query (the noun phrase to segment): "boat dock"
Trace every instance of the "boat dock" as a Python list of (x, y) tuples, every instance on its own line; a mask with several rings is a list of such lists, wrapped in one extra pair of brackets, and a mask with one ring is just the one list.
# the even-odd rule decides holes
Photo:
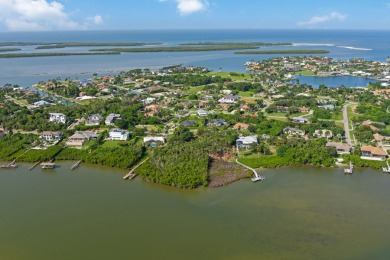
[(248, 166), (239, 162), (237, 158), (236, 161), (236, 163), (250, 170), (254, 173), (254, 177), (250, 179), (254, 182), (260, 181), (261, 179), (261, 181), (265, 180), (265, 177), (262, 176), (258, 174), (256, 170), (255, 169)]
[(390, 173), (390, 167), (388, 161), (386, 161), (387, 167), (384, 167), (382, 168), (383, 172), (388, 173)]
[(351, 161), (350, 163), (350, 167), (346, 169), (344, 169), (344, 173), (347, 174), (352, 174), (353, 172), (354, 167)]
[(55, 163), (51, 163), (54, 161), (54, 158), (48, 162), (45, 162), (40, 164), (42, 167), (42, 169), (54, 169), (55, 167)]
[(128, 174), (123, 177), (124, 180), (131, 180), (133, 179), (138, 175), (134, 174), (134, 173), (136, 169), (137, 169), (143, 164), (150, 159), (148, 158), (146, 159), (139, 164), (134, 167)]
[(36, 163), (29, 168), (30, 172), (32, 170), (42, 162), (40, 161)]
[(16, 159), (11, 162), (11, 163), (3, 165), (0, 165), (0, 168), (6, 169), (13, 168), (17, 168)]
[(71, 169), (72, 170), (73, 170), (77, 169), (80, 165), (82, 161), (81, 160), (79, 161), (72, 166)]

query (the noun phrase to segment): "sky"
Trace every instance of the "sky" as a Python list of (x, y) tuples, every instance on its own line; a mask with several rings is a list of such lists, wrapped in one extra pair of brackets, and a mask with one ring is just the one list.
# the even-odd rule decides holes
[(390, 0), (114, 0), (0, 0), (0, 31), (27, 31), (112, 30), (174, 29), (372, 29), (377, 30), (390, 29)]

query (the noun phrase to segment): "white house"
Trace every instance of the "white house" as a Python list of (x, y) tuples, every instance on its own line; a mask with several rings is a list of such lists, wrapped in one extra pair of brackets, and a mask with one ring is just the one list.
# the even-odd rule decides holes
[(60, 113), (49, 113), (49, 122), (60, 123), (64, 123), (65, 125), (66, 121), (66, 116), (64, 114)]
[(303, 136), (305, 135), (305, 131), (295, 128), (288, 127), (284, 129), (283, 128), (283, 132), (284, 134), (293, 135), (299, 135)]
[(118, 140), (123, 141), (128, 139), (129, 134), (125, 130), (119, 129), (111, 129), (109, 133), (109, 139), (114, 140)]
[(115, 120), (120, 119), (120, 114), (114, 114), (112, 113), (108, 115), (105, 120), (105, 125), (113, 125)]
[(314, 137), (321, 138), (332, 138), (334, 136), (332, 131), (328, 130), (324, 129), (326, 130), (315, 130), (315, 132), (313, 134)]
[(258, 142), (258, 138), (255, 134), (255, 136), (245, 136), (247, 137), (240, 136), (236, 141), (237, 150), (238, 149), (249, 149), (251, 145), (251, 144), (255, 143), (256, 145)]
[(220, 99), (219, 100), (220, 103), (225, 103), (232, 104), (237, 102), (240, 98), (239, 96), (235, 95), (228, 95)]
[(51, 142), (55, 141), (60, 140), (63, 136), (62, 132), (56, 132), (44, 131), (40, 136), (40, 138), (45, 140), (49, 142)]
[(203, 117), (208, 116), (209, 112), (205, 110), (201, 109), (200, 108), (197, 112), (198, 116)]
[(294, 120), (292, 121), (296, 123), (300, 123), (304, 124), (309, 122), (306, 118), (300, 117), (295, 117), (291, 120)]

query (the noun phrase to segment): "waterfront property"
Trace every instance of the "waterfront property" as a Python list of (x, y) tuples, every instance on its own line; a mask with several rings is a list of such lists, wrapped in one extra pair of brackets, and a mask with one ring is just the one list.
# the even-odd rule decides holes
[(67, 143), (66, 141), (66, 145), (71, 147), (78, 148), (82, 148), (83, 144), (88, 141), (92, 139), (97, 139), (98, 137), (98, 135), (92, 132), (81, 131), (77, 131), (76, 133), (69, 137)]
[(258, 142), (258, 138), (255, 134), (254, 136), (240, 136), (236, 141), (236, 145), (237, 149), (248, 149), (250, 148), (252, 144), (257, 144)]
[(388, 157), (388, 153), (384, 150), (382, 148), (371, 146), (363, 146), (359, 149), (361, 149), (361, 155), (362, 159), (375, 160), (384, 160)]
[(157, 145), (157, 144), (161, 143), (159, 144), (163, 144), (165, 143), (165, 139), (164, 137), (160, 137), (154, 136), (152, 137), (144, 137), (143, 142), (144, 140), (144, 144), (146, 144), (152, 147), (156, 147)]
[(63, 138), (63, 133), (58, 131), (59, 132), (44, 131), (40, 136), (40, 138), (48, 142), (52, 142), (57, 141)]
[(67, 119), (65, 115), (61, 113), (49, 113), (49, 122), (60, 123), (61, 123), (65, 124)]
[(116, 140), (123, 141), (128, 139), (129, 135), (127, 131), (120, 129), (113, 129), (109, 131), (109, 139), (112, 140)]
[(332, 147), (336, 149), (338, 155), (339, 154), (349, 154), (351, 149), (351, 146), (345, 143), (333, 142), (328, 142), (326, 145), (326, 147)]

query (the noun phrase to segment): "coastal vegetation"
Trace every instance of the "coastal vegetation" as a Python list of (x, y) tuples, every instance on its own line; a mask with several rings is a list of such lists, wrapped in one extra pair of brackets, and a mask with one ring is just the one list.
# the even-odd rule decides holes
[(325, 50), (315, 50), (310, 49), (306, 50), (267, 50), (249, 51), (245, 51), (235, 52), (235, 54), (257, 54), (261, 55), (270, 54), (326, 54), (330, 52), (331, 51)]
[(38, 53), (14, 53), (0, 54), (0, 58), (24, 58), (43, 57), (64, 56), (82, 56), (103, 55), (119, 55), (120, 53), (121, 52), (110, 51), (108, 52), (68, 52), (70, 53), (64, 52), (58, 52)]
[(239, 44), (240, 45), (259, 46), (290, 46), (293, 44), (291, 43), (278, 43), (260, 42), (192, 42), (188, 43), (184, 43), (179, 45), (188, 45), (193, 46), (200, 45), (204, 46), (211, 45), (211, 46), (216, 45), (235, 45)]
[(252, 49), (256, 49), (259, 47), (255, 45), (241, 44), (230, 44), (226, 45), (211, 45), (189, 46), (180, 46), (158, 47), (151, 47), (129, 48), (111, 48), (93, 49), (89, 51), (105, 52), (103, 51), (116, 52), (136, 52), (134, 53), (143, 52), (189, 52), (212, 51), (218, 51), (231, 50)]
[(0, 48), (0, 52), (6, 52), (19, 51), (22, 49), (18, 48)]
[(36, 49), (54, 49), (58, 48), (77, 47), (104, 47), (109, 46), (116, 47), (137, 46), (154, 45), (158, 45), (162, 43), (147, 43), (127, 42), (64, 42), (62, 43), (48, 43), (45, 45), (37, 46)]

